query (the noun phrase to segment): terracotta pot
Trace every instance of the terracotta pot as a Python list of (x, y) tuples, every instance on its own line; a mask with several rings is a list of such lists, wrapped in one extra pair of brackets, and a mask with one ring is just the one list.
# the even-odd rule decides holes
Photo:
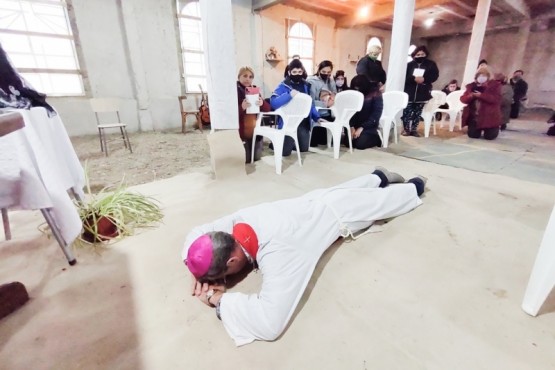
[[(85, 229), (81, 237), (88, 242), (93, 243), (109, 240), (119, 235), (119, 231), (116, 224), (112, 220), (112, 219), (106, 216), (96, 216), (97, 231), (98, 235), (96, 236), (91, 232), (89, 230)], [(94, 220), (93, 216), (90, 216), (84, 220), (84, 227), (94, 229)]]

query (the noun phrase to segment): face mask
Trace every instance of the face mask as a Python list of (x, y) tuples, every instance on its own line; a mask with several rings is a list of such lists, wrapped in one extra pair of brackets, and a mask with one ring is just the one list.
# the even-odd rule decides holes
[(322, 80), (327, 81), (330, 75), (329, 74), (321, 73), (319, 75)]
[(302, 82), (303, 78), (303, 76), (301, 75), (290, 75), (290, 77), (293, 83), (298, 83)]
[(427, 58), (425, 57), (415, 57), (413, 58), (417, 63), (421, 63)]
[(476, 78), (478, 79), (476, 79), (479, 84), (483, 84), (483, 83), (487, 82), (488, 78), (485, 76), (481, 75)]
[(379, 55), (376, 55), (372, 54), (368, 56), (370, 57), (369, 58), (375, 61), (375, 59), (376, 61)]
[(342, 87), (344, 84), (344, 80), (336, 80), (336, 86), (338, 87)]

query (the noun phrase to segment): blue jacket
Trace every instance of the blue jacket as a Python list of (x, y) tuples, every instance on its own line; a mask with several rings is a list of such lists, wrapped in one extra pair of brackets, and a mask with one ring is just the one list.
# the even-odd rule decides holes
[[(270, 104), (273, 110), (275, 110), (287, 104), (292, 100), (291, 91), (294, 90), (310, 95), (310, 84), (303, 82), (299, 84), (293, 84), (288, 76), (284, 81), (280, 83), (273, 93), (270, 99)], [(317, 121), (320, 119), (320, 115), (316, 109), (313, 100), (312, 105), (310, 113), (310, 116), (313, 121)], [(282, 123), (281, 118), (278, 123), (278, 128), (282, 128), (283, 123)]]

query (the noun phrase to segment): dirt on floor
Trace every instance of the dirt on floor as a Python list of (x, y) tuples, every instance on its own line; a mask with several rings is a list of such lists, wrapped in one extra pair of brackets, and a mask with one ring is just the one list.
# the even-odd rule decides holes
[[(178, 174), (197, 171), (210, 165), (210, 157), (207, 137), (209, 130), (200, 131), (196, 130), (183, 134), (177, 130), (162, 132), (149, 132), (131, 133), (130, 137), (133, 153), (126, 149), (120, 137), (116, 135), (108, 137), (113, 140), (108, 143), (109, 156), (105, 156), (100, 149), (98, 135), (90, 135), (71, 138), (75, 151), (88, 174), (92, 192), (96, 192), (104, 187), (118, 185), (122, 180), (129, 186), (150, 182), (161, 179), (172, 177)], [(465, 134), (466, 128), (462, 132), (457, 129), (453, 132), (448, 132), (448, 124), (444, 121), (444, 127), (440, 129), (438, 124), (436, 137), (431, 131), (431, 136), (438, 139), (447, 140)], [(551, 115), (551, 111), (528, 110), (524, 112), (523, 118), (544, 121)], [(268, 147), (268, 143), (265, 143), (263, 155), (272, 155), (272, 151)], [(423, 136), (424, 125), (422, 121), (418, 128), (419, 133)], [(395, 153), (394, 146), (384, 150)]]
[(184, 172), (191, 172), (199, 168), (208, 166), (210, 162), (208, 143), (206, 137), (208, 131), (201, 132), (197, 130), (183, 134), (179, 131), (167, 132), (151, 132), (131, 133), (130, 137), (133, 153), (126, 149), (120, 136), (115, 135), (109, 137), (108, 148), (109, 156), (105, 156), (101, 151), (98, 135), (90, 135), (71, 138), (75, 150), (83, 166), (87, 171), (92, 192), (96, 192), (106, 186), (118, 185), (122, 180), (129, 186), (140, 184), (171, 177)]

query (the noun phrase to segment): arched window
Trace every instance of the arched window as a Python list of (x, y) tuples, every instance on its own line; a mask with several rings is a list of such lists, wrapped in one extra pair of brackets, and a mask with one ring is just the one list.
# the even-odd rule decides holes
[(30, 0), (17, 0), (15, 1), (0, 1), (0, 42), (3, 48), (20, 74), (38, 91), (53, 96), (61, 96), (84, 95), (84, 90), (82, 76), (82, 71), (79, 65), (73, 33), (68, 14), (68, 6), (65, 0), (36, 1)]
[(185, 86), (187, 92), (200, 92), (199, 83), (206, 92), (206, 74), (204, 56), (202, 32), (202, 26), (200, 14), (200, 7), (198, 1), (189, 1), (187, 2), (178, 0), (177, 4), (179, 12), (178, 16), (180, 33), (182, 58), (184, 71)]
[(290, 20), (288, 27), (288, 63), (292, 60), (294, 55), (298, 55), (306, 70), (309, 75), (313, 73), (314, 59), (313, 61), (314, 45), (313, 32), (307, 24)]
[[(368, 49), (372, 46), (376, 45), (383, 49), (382, 43), (381, 43), (380, 39), (376, 37), (373, 37), (368, 41), (366, 50), (368, 51)], [(381, 52), (377, 59), (381, 61), (383, 52)]]
[(414, 50), (416, 49), (416, 45), (412, 44), (414, 45), (410, 45), (408, 51), (408, 55), (407, 62), (411, 62), (413, 59), (411, 55)]

